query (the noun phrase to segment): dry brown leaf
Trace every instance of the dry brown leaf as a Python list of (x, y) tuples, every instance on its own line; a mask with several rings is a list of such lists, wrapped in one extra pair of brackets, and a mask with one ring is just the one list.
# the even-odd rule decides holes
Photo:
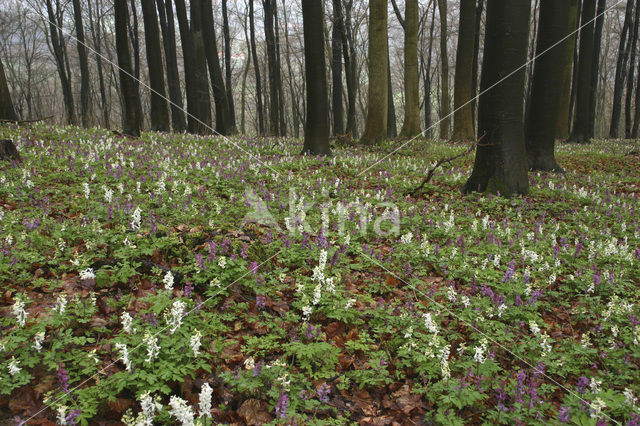
[(243, 418), (247, 425), (259, 425), (270, 422), (272, 421), (272, 417), (269, 413), (269, 406), (263, 401), (255, 399), (249, 399), (244, 401), (237, 411), (238, 415)]

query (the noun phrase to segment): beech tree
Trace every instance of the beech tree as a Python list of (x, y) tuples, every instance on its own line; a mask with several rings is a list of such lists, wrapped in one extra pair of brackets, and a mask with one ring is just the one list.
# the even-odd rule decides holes
[(324, 26), (322, 21), (317, 17), (322, 15), (322, 4), (316, 0), (302, 0), (305, 63), (307, 119), (305, 125), (303, 154), (324, 155), (330, 155), (328, 116), (329, 118), (328, 96), (325, 55), (324, 54)]
[(504, 196), (528, 193), (528, 182), (524, 134), (523, 112), (525, 84), (525, 70), (521, 69), (506, 80), (500, 81), (504, 76), (521, 67), (527, 58), (531, 5), (529, 0), (487, 0), (487, 18), (481, 81), (481, 93), (492, 87), (479, 99), (478, 124), (478, 133), (484, 137), (477, 150), (472, 174), (462, 189), (464, 194), (475, 191), (482, 192), (499, 193)]
[(557, 163), (554, 154), (556, 130), (555, 125), (561, 104), (561, 98), (558, 94), (562, 88), (563, 80), (556, 77), (558, 65), (563, 66), (569, 62), (570, 52), (565, 45), (570, 45), (569, 40), (565, 40), (561, 45), (554, 46), (558, 41), (563, 39), (570, 30), (572, 8), (570, 3), (566, 1), (548, 0), (541, 0), (539, 15), (539, 30), (537, 34), (536, 53), (537, 58), (534, 65), (530, 103), (526, 126), (527, 165), (530, 169), (548, 171), (563, 171)]
[(150, 84), (151, 88), (151, 129), (155, 131), (160, 131), (164, 132), (170, 130), (165, 88), (164, 74), (157, 15), (154, 0), (141, 0), (145, 33), (145, 42)]
[(475, 139), (475, 128), (473, 119), (472, 106), (470, 101), (475, 95), (472, 91), (472, 85), (474, 58), (474, 52), (476, 17), (476, 0), (461, 0), (460, 4), (459, 31), (456, 58), (454, 95), (454, 126), (452, 139), (458, 141), (467, 141)]
[(558, 94), (559, 102), (558, 113), (555, 128), (555, 137), (558, 139), (567, 139), (569, 135), (570, 108), (571, 98), (574, 56), (577, 37), (576, 29), (579, 15), (578, 10), (579, 0), (567, 0), (569, 9), (568, 24), (566, 33), (571, 35), (563, 46), (565, 53), (562, 57), (563, 61), (556, 65), (556, 73), (560, 75), (557, 77), (561, 82)]
[(133, 76), (132, 61), (129, 46), (127, 23), (128, 10), (126, 0), (114, 0), (114, 16), (117, 54), (120, 80), (121, 95), (123, 100), (123, 112), (122, 117), (123, 133), (137, 138), (140, 134), (141, 110), (139, 94)]
[(74, 19), (76, 35), (78, 55), (81, 79), (81, 113), (82, 125), (89, 128), (92, 112), (90, 94), (90, 81), (87, 50), (86, 48), (83, 22), (82, 15), (82, 11), (79, 0), (73, 0)]
[(10, 92), (8, 86), (5, 73), (4, 66), (0, 59), (0, 119), (6, 120), (17, 121), (18, 118), (14, 109), (13, 103)]
[(437, 0), (440, 18), (440, 42), (441, 86), (440, 109), (441, 116), (440, 127), (440, 139), (448, 139), (451, 125), (449, 93), (449, 65), (448, 58), (447, 35), (447, 0)]
[(360, 141), (364, 144), (375, 144), (387, 137), (388, 111), (388, 60), (387, 25), (388, 19), (387, 4), (386, 0), (371, 0), (369, 6), (369, 54), (368, 65), (369, 73), (367, 115), (364, 133)]

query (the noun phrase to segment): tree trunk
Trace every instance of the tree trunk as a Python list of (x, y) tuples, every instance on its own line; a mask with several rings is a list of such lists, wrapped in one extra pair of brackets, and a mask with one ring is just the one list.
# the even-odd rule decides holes
[(225, 50), (225, 62), (226, 84), (226, 95), (229, 113), (228, 126), (229, 126), (228, 133), (232, 134), (236, 132), (236, 124), (235, 109), (233, 97), (232, 72), (231, 63), (231, 41), (227, 8), (227, 0), (222, 0), (223, 31)]
[(217, 41), (214, 24), (211, 0), (201, 0), (201, 13), (204, 41), (204, 45), (214, 99), (216, 119), (216, 133), (223, 135), (233, 134), (234, 126), (231, 121), (231, 117), (227, 95), (222, 73), (218, 57)]
[(300, 122), (297, 99), (294, 86), (295, 82), (294, 80), (291, 62), (291, 47), (289, 39), (288, 22), (287, 10), (286, 7), (285, 0), (282, 0), (282, 6), (284, 21), (285, 40), (286, 52), (287, 76), (288, 74), (289, 89), (292, 106), (292, 120), (293, 134), (295, 138), (298, 138), (300, 133)]
[[(559, 79), (561, 80), (561, 84), (559, 92), (559, 102), (558, 113), (555, 128), (555, 138), (564, 140), (568, 138), (570, 125), (569, 120), (571, 115), (570, 110), (574, 62), (574, 57), (577, 44), (577, 36), (574, 32), (568, 39), (563, 48), (567, 51), (562, 57), (564, 62), (558, 64)], [(579, 0), (567, 0), (569, 3), (569, 12), (567, 33), (571, 33), (576, 29), (578, 22), (578, 8)]]
[(186, 129), (186, 125), (183, 107), (183, 100), (177, 61), (175, 26), (173, 14), (173, 8), (171, 0), (156, 0), (163, 40), (163, 46), (166, 64), (167, 82), (168, 89), (171, 106), (171, 111), (172, 127), (175, 132), (182, 132)]
[[(481, 192), (499, 193), (504, 196), (510, 196), (514, 194), (526, 194), (528, 190), (528, 180), (526, 164), (526, 152), (524, 139), (523, 108), (526, 70), (521, 70), (485, 93), (479, 100), (479, 135), (486, 135), (476, 153), (474, 168), (471, 176), (462, 189), (464, 193), (476, 191)], [(505, 76), (526, 62), (528, 48), (531, 5), (529, 1), (497, 0), (487, 0), (487, 20), (481, 82), (481, 93), (493, 86)]]
[(11, 161), (22, 162), (21, 157), (14, 144), (12, 140), (0, 140), (0, 161)]
[(388, 62), (387, 21), (388, 21), (386, 0), (370, 0), (369, 27), (369, 73), (367, 115), (364, 133), (360, 141), (364, 144), (375, 144), (387, 137), (388, 111)]
[(596, 18), (594, 30), (594, 44), (591, 80), (591, 96), (589, 102), (590, 109), (589, 122), (590, 135), (592, 138), (595, 134), (595, 123), (597, 96), (600, 61), (600, 55), (602, 35), (604, 20), (604, 15), (606, 7), (606, 0), (598, 0), (596, 12)]
[(633, 98), (633, 94), (635, 79), (635, 66), (637, 54), (637, 48), (639, 31), (640, 15), (640, 0), (636, 0), (635, 5), (635, 16), (632, 37), (631, 35), (632, 43), (630, 51), (629, 69), (627, 81), (625, 105), (625, 136), (628, 140), (632, 135), (632, 124), (633, 126), (631, 108)]
[(454, 97), (454, 126), (452, 140), (457, 141), (468, 141), (475, 140), (475, 128), (473, 120), (472, 108), (470, 101), (475, 95), (472, 91), (474, 52), (476, 17), (476, 0), (461, 0), (460, 8), (459, 33), (456, 57)]
[(258, 124), (258, 135), (265, 135), (265, 126), (264, 111), (262, 93), (262, 88), (259, 62), (256, 45), (255, 34), (254, 9), (254, 0), (249, 0), (249, 11), (250, 33), (250, 40), (252, 55), (254, 66), (254, 71), (256, 82), (256, 89)]
[(410, 138), (420, 134), (419, 80), (418, 65), (418, 43), (419, 21), (418, 17), (419, 13), (418, 9), (419, 7), (418, 0), (406, 0), (405, 7), (405, 29), (404, 52), (405, 63), (404, 70), (405, 102), (405, 109), (403, 125), (400, 135), (401, 137)]
[(357, 93), (358, 86), (356, 77), (357, 73), (357, 67), (356, 52), (351, 20), (351, 13), (353, 0), (344, 1), (345, 11), (345, 32), (342, 43), (346, 77), (347, 93), (347, 124), (346, 131), (352, 138), (356, 138), (358, 134), (356, 111)]
[(578, 62), (578, 68), (576, 94), (576, 110), (572, 133), (567, 141), (581, 143), (589, 143), (591, 137), (589, 124), (591, 89), (591, 81), (592, 65), (594, 45), (594, 30), (595, 0), (584, 0), (583, 5), (581, 20), (583, 26), (580, 35), (580, 50)]
[(333, 25), (331, 45), (332, 51), (332, 104), (333, 126), (333, 135), (335, 136), (344, 134), (344, 122), (343, 117), (344, 111), (342, 99), (343, 92), (342, 79), (342, 40), (344, 32), (344, 23), (342, 13), (341, 0), (333, 0)]
[[(618, 138), (619, 134), (619, 124), (622, 107), (622, 96), (626, 74), (626, 64), (628, 57), (628, 49), (627, 45), (633, 17), (633, 1), (629, 0), (627, 3), (624, 22), (619, 44), (619, 48), (616, 67), (611, 124), (610, 125), (609, 137), (613, 139)], [(585, 4), (589, 1), (595, 0), (585, 0)]]
[(127, 17), (129, 28), (131, 47), (133, 51), (134, 67), (134, 74), (135, 78), (134, 83), (137, 91), (139, 91), (140, 75), (140, 52), (139, 39), (138, 20), (137, 13), (136, 4), (135, 0), (130, 0), (131, 15), (133, 19), (132, 25), (129, 21), (129, 14), (127, 14)]
[(107, 100), (102, 61), (103, 63), (101, 41), (97, 34), (96, 27), (99, 23), (98, 22), (94, 23), (91, 2), (87, 1), (89, 16), (89, 23), (93, 40), (98, 74), (100, 96), (101, 98), (102, 114), (103, 124), (105, 128), (109, 129), (110, 125), (109, 106)]
[(280, 110), (279, 101), (279, 93), (277, 83), (277, 64), (276, 45), (274, 27), (274, 7), (273, 0), (263, 0), (265, 33), (267, 52), (268, 72), (270, 105), (269, 110), (269, 127), (271, 136), (278, 136), (280, 133), (280, 119), (279, 114)]
[(391, 77), (390, 58), (388, 44), (387, 47), (387, 52), (388, 56), (387, 61), (387, 80), (388, 94), (387, 99), (388, 103), (387, 114), (388, 114), (387, 121), (387, 139), (394, 139), (397, 135), (397, 125), (395, 109), (394, 101), (393, 99), (394, 95)]
[(286, 136), (287, 134), (284, 93), (283, 92), (281, 65), (281, 60), (279, 26), (278, 9), (276, 0), (272, 0), (273, 4), (274, 21), (276, 54), (276, 85), (278, 96), (278, 107), (279, 109), (278, 114), (280, 122), (279, 123), (279, 136)]
[(473, 66), (472, 69), (472, 88), (471, 92), (473, 97), (471, 102), (472, 116), (472, 120), (475, 130), (475, 126), (477, 115), (477, 102), (478, 86), (479, 64), (480, 39), (481, 35), (482, 18), (484, 7), (484, 0), (478, 0), (476, 11), (476, 18), (474, 40)]
[(582, 0), (578, 0), (578, 4), (577, 21), (575, 39), (573, 66), (570, 94), (569, 106), (568, 127), (566, 131), (567, 133), (567, 140), (573, 127), (576, 95), (578, 82), (579, 60), (579, 34), (581, 31), (582, 24), (581, 20), (582, 16)]
[(91, 114), (92, 116), (90, 98), (90, 78), (89, 74), (88, 61), (82, 16), (82, 12), (79, 0), (73, 0), (73, 6), (77, 45), (78, 54), (81, 78), (81, 107), (82, 123), (83, 127), (88, 128), (91, 124)]
[(571, 20), (570, 16), (572, 8), (569, 1), (541, 0), (539, 12), (539, 30), (537, 34), (536, 51), (537, 58), (534, 67), (530, 103), (526, 126), (526, 136), (527, 162), (529, 169), (547, 171), (563, 171), (557, 163), (554, 155), (555, 139), (555, 126), (561, 101), (558, 95), (564, 82), (556, 77), (558, 67), (570, 62), (570, 50), (565, 47), (572, 44), (566, 39), (561, 45), (553, 46), (560, 40), (564, 38), (570, 29)]
[(14, 109), (13, 103), (11, 98), (11, 94), (9, 90), (3, 64), (0, 60), (0, 119), (5, 120), (17, 121), (18, 117)]
[(170, 129), (165, 87), (158, 21), (154, 0), (141, 0), (144, 25), (146, 51), (151, 91), (151, 129), (155, 131), (165, 132)]
[(440, 139), (449, 139), (451, 125), (449, 93), (449, 71), (448, 54), (447, 39), (448, 35), (447, 22), (447, 5), (446, 0), (438, 0), (438, 4), (440, 17), (440, 25), (441, 75), (441, 87), (440, 110), (441, 115), (440, 120)]
[(187, 128), (190, 133), (203, 133), (201, 121), (201, 117), (199, 97), (199, 88), (198, 79), (196, 73), (195, 52), (193, 39), (187, 18), (184, 0), (175, 0), (176, 14), (178, 21), (181, 39), (183, 54), (185, 82), (187, 103)]
[(128, 10), (126, 0), (114, 0), (114, 14), (116, 41), (116, 46), (120, 78), (120, 85), (123, 102), (123, 133), (137, 138), (140, 134), (140, 99), (138, 94), (133, 76), (133, 72), (127, 31), (127, 18)]
[[(190, 23), (194, 49), (194, 58), (195, 70), (194, 75), (196, 82), (198, 104), (199, 102), (200, 124), (198, 133), (202, 134), (206, 134), (210, 133), (212, 121), (211, 110), (211, 102), (207, 64), (207, 57), (205, 51), (205, 37), (203, 31), (202, 20), (204, 19), (202, 15), (203, 7), (202, 2), (205, 0), (190, 0)], [(207, 36), (207, 42), (212, 41)], [(217, 47), (216, 49), (216, 62), (217, 60)], [(224, 85), (221, 90), (224, 92)]]
[(324, 47), (324, 20), (317, 18), (323, 16), (322, 5), (318, 0), (302, 0), (305, 63), (307, 115), (305, 125), (305, 136), (303, 154), (320, 155), (330, 155), (328, 116), (329, 115), (326, 70)]
[(428, 55), (424, 78), (425, 120), (425, 132), (428, 137), (433, 135), (432, 128), (431, 130), (432, 124), (431, 118), (432, 112), (431, 89), (431, 73), (433, 50), (433, 44), (435, 24), (436, 7), (435, 2), (430, 25), (429, 40)]
[(51, 0), (46, 0), (46, 4), (47, 10), (52, 48), (54, 55), (61, 84), (66, 114), (66, 120), (68, 124), (75, 124), (77, 120), (75, 114), (75, 110), (72, 92), (71, 78), (69, 73), (67, 72), (63, 34), (61, 29), (63, 17), (59, 1), (56, 1), (56, 11), (54, 12), (53, 6)]

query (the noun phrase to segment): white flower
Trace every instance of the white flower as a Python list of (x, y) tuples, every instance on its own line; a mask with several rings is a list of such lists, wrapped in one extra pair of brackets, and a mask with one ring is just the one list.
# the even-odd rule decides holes
[(60, 405), (57, 409), (56, 411), (57, 415), (57, 421), (59, 425), (67, 425), (66, 418), (66, 411), (67, 407), (63, 405)]
[(321, 284), (319, 284), (314, 288), (313, 299), (312, 301), (313, 305), (317, 305), (319, 302), (321, 298), (322, 290)]
[(139, 230), (141, 225), (141, 210), (138, 206), (136, 208), (132, 214), (132, 218), (131, 227), (134, 230)]
[(125, 366), (127, 371), (131, 371), (131, 362), (129, 358), (129, 356), (128, 349), (126, 345), (121, 343), (116, 343), (115, 345), (116, 349), (120, 351), (120, 358), (119, 358), (123, 363)]
[(455, 303), (457, 300), (457, 295), (455, 291), (452, 287), (449, 287), (447, 293), (447, 297), (449, 301)]
[(158, 345), (158, 338), (150, 333), (146, 332), (143, 339), (143, 343), (147, 349), (147, 357), (144, 362), (150, 363), (158, 357), (160, 349)]
[(93, 269), (91, 268), (87, 268), (79, 273), (79, 276), (81, 280), (86, 280), (95, 279), (95, 277), (96, 277)]
[(133, 320), (129, 313), (125, 312), (124, 312), (121, 317), (122, 327), (123, 325), (123, 330), (127, 333), (135, 333), (135, 329), (132, 329), (132, 326)]
[(100, 362), (96, 354), (96, 349), (92, 349), (87, 355), (90, 359), (94, 361), (96, 364)]
[(549, 285), (550, 283), (550, 285), (554, 283), (555, 283), (556, 279), (556, 275), (557, 274), (553, 273), (549, 276), (548, 283)]
[(529, 326), (532, 332), (536, 335), (540, 334), (540, 329), (536, 322), (530, 319)]
[(601, 398), (597, 398), (592, 402), (590, 404), (590, 409), (592, 410), (591, 415), (590, 413), (591, 418), (599, 418), (601, 413), (602, 409), (606, 407), (606, 405), (602, 399)]
[(602, 381), (594, 378), (592, 378), (589, 385), (592, 393), (600, 393), (600, 386), (602, 383)]
[(85, 198), (88, 199), (90, 194), (90, 189), (88, 183), (84, 182), (86, 183), (83, 183), (84, 193)]
[(171, 314), (169, 318), (168, 316), (167, 322), (170, 327), (170, 334), (172, 334), (181, 326), (183, 318), (185, 314), (184, 312), (186, 307), (185, 303), (180, 300), (174, 301), (171, 310)]
[(60, 313), (58, 314), (62, 315), (65, 313), (67, 303), (68, 303), (66, 296), (66, 295), (62, 294), (60, 295), (59, 295), (56, 301), (56, 303), (53, 309), (54, 311)]
[(410, 232), (401, 236), (401, 243), (405, 245), (411, 243), (413, 237), (413, 233)]
[(171, 272), (172, 271), (167, 271), (167, 272), (163, 279), (164, 288), (169, 291), (173, 291), (174, 278)]
[(218, 265), (222, 268), (224, 269), (226, 266), (227, 261), (225, 256), (220, 256), (218, 259)]
[(308, 305), (307, 305), (302, 308), (303, 316), (303, 317), (306, 322), (309, 318), (312, 312), (312, 307)]
[(441, 369), (441, 373), (444, 379), (450, 379), (450, 369), (449, 365), (448, 360), (450, 353), (450, 344), (442, 348), (438, 356), (440, 361)]
[(349, 298), (345, 304), (345, 309), (348, 309), (355, 305), (355, 304), (357, 300), (354, 298)]
[(197, 358), (199, 354), (201, 345), (201, 334), (196, 328), (195, 333), (195, 334), (191, 336), (190, 341), (190, 346), (195, 357)]
[(438, 327), (434, 320), (433, 321), (432, 314), (430, 313), (425, 313), (424, 315), (423, 313), (424, 322), (425, 326), (432, 334), (437, 335), (439, 331)]
[(486, 358), (485, 353), (487, 349), (487, 342), (486, 338), (481, 340), (481, 345), (474, 348), (475, 349), (474, 360), (479, 363), (481, 364), (485, 362)]
[(499, 305), (498, 308), (498, 317), (501, 317), (504, 312), (507, 308), (507, 305), (503, 303), (504, 304)]
[(464, 295), (462, 295), (461, 298), (461, 302), (465, 308), (470, 306), (470, 300), (468, 296)]
[(22, 369), (17, 365), (21, 362), (17, 360), (12, 356), (8, 366), (8, 371), (11, 376), (18, 374)]
[(45, 333), (46, 332), (42, 331), (37, 333), (34, 336), (34, 341), (33, 348), (39, 353), (42, 348), (42, 344), (45, 338)]
[(411, 338), (411, 337), (413, 333), (413, 328), (411, 325), (406, 331), (404, 335), (404, 338), (408, 339)]
[(171, 396), (169, 404), (171, 408), (170, 415), (174, 417), (185, 426), (194, 426), (194, 414), (191, 408), (187, 404), (187, 402), (179, 397), (175, 396)]
[(112, 202), (113, 198), (113, 190), (110, 189), (105, 187), (105, 191), (104, 198), (105, 202), (110, 204)]
[(22, 327), (25, 325), (28, 314), (25, 310), (25, 303), (21, 299), (17, 299), (12, 306), (12, 312), (16, 319), (19, 325)]
[(638, 398), (634, 397), (632, 390), (628, 388), (625, 388), (623, 395), (624, 395), (626, 399), (626, 404), (634, 406), (636, 403)]
[(253, 357), (248, 357), (244, 362), (245, 369), (249, 370), (253, 370), (255, 367), (255, 361)]
[(142, 413), (143, 419), (137, 421), (136, 425), (153, 426), (153, 419), (155, 416), (156, 406), (150, 393), (147, 392), (141, 396), (140, 404), (142, 409)]
[(212, 389), (208, 383), (203, 383), (201, 391), (199, 401), (199, 413), (200, 413), (199, 417), (211, 417), (211, 407)]

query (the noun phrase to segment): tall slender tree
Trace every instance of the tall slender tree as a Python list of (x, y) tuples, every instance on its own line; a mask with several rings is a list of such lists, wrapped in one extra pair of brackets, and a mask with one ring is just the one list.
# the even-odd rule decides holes
[(228, 101), (227, 94), (219, 61), (216, 36), (213, 19), (212, 0), (201, 0), (201, 9), (200, 16), (202, 20), (202, 24), (204, 39), (204, 48), (208, 65), (215, 106), (216, 122), (216, 133), (223, 135), (228, 135), (234, 132), (235, 127), (231, 119), (230, 107)]
[(447, 44), (448, 34), (447, 9), (447, 0), (438, 0), (439, 13), (440, 17), (440, 42), (441, 86), (440, 109), (441, 114), (440, 129), (440, 139), (449, 139), (451, 125), (450, 110), (449, 87), (449, 71), (448, 48)]
[(81, 81), (81, 114), (82, 124), (85, 128), (90, 126), (91, 122), (92, 111), (90, 99), (90, 80), (88, 62), (88, 57), (85, 38), (81, 5), (79, 0), (73, 0), (74, 21), (75, 25), (77, 45), (79, 63), (80, 67)]
[(536, 57), (532, 79), (532, 88), (529, 109), (527, 116), (526, 133), (527, 162), (530, 169), (549, 171), (562, 171), (554, 156), (555, 136), (556, 130), (555, 125), (561, 101), (558, 95), (563, 83), (561, 79), (556, 78), (558, 65), (569, 63), (570, 50), (565, 47), (571, 44), (568, 39), (556, 46), (558, 40), (562, 40), (570, 30), (571, 18), (571, 5), (569, 1), (541, 0), (539, 12), (539, 30), (537, 34)]
[(369, 7), (369, 61), (368, 65), (369, 71), (367, 114), (364, 133), (360, 141), (364, 144), (374, 144), (384, 139), (387, 135), (388, 111), (388, 44), (387, 40), (388, 36), (387, 21), (388, 23), (387, 4), (386, 0), (370, 0)]
[(324, 48), (324, 22), (317, 17), (323, 16), (321, 1), (313, 0), (302, 0), (304, 43), (305, 60), (307, 117), (305, 125), (305, 136), (303, 154), (324, 155), (330, 155), (328, 116), (329, 115), (327, 81)]
[(138, 94), (133, 75), (132, 61), (129, 46), (127, 22), (128, 10), (126, 0), (114, 0), (114, 16), (117, 54), (120, 79), (120, 85), (123, 102), (123, 133), (135, 137), (140, 136), (141, 111), (139, 94)]
[(249, 0), (249, 15), (250, 37), (251, 51), (254, 68), (256, 91), (256, 105), (258, 120), (258, 135), (265, 135), (265, 122), (263, 101), (262, 94), (262, 86), (260, 70), (260, 63), (257, 52), (256, 39), (255, 37), (254, 0)]
[(578, 10), (579, 0), (567, 0), (569, 4), (569, 22), (566, 34), (571, 34), (568, 39), (563, 45), (566, 51), (562, 58), (565, 60), (557, 65), (557, 70), (561, 84), (558, 94), (560, 104), (558, 109), (558, 113), (555, 128), (555, 135), (556, 139), (567, 139), (569, 135), (570, 106), (571, 98), (574, 56), (577, 42), (577, 33), (575, 32), (578, 22)]
[[(404, 28), (405, 35), (404, 44), (404, 74), (405, 108), (403, 125), (400, 134), (401, 137), (410, 138), (420, 134), (419, 78), (418, 61), (419, 7), (418, 0), (405, 0), (405, 18), (401, 19), (400, 12), (396, 12)], [(398, 9), (397, 8), (394, 0), (394, 9)]]
[(342, 135), (344, 132), (344, 111), (342, 99), (343, 93), (342, 54), (342, 39), (344, 36), (344, 22), (343, 18), (341, 0), (333, 0), (333, 24), (331, 44), (332, 56), (332, 106), (333, 128), (333, 135)]
[(484, 0), (478, 0), (476, 10), (476, 18), (474, 34), (474, 46), (473, 55), (472, 76), (471, 87), (472, 99), (471, 103), (472, 115), (472, 121), (475, 127), (477, 112), (478, 74), (479, 76), (479, 61), (480, 43), (482, 23), (482, 19), (484, 8)]
[(235, 133), (236, 129), (236, 122), (235, 109), (233, 97), (232, 69), (231, 62), (231, 39), (228, 15), (227, 0), (222, 0), (223, 33), (224, 42), (226, 87), (226, 96), (228, 105), (229, 115), (228, 125), (230, 126), (229, 133)]
[(3, 64), (0, 59), (0, 119), (13, 121), (17, 121), (18, 119), (17, 115), (14, 108), (13, 103), (10, 92), (8, 86)]
[[(434, 31), (435, 27), (436, 4), (434, 3), (432, 15), (430, 23), (428, 50), (427, 60), (424, 68), (424, 79), (423, 83), (424, 97), (425, 110), (424, 114), (425, 118), (425, 131), (427, 136), (431, 136), (433, 133), (431, 129), (432, 125), (431, 118), (432, 112), (431, 89), (431, 72), (433, 48)], [(429, 10), (429, 7), (427, 7), (427, 14)]]
[(591, 94), (589, 102), (589, 106), (590, 110), (589, 115), (589, 134), (593, 137), (595, 134), (596, 108), (597, 101), (598, 85), (600, 65), (600, 58), (602, 35), (603, 30), (606, 5), (606, 0), (598, 0), (596, 11), (596, 14), (594, 30), (594, 42), (592, 67), (591, 78)]
[(145, 42), (149, 76), (151, 91), (151, 130), (165, 132), (170, 129), (168, 110), (166, 98), (164, 74), (157, 14), (154, 0), (141, 0), (145, 35)]
[(576, 107), (575, 118), (572, 131), (568, 141), (580, 143), (589, 143), (591, 138), (589, 122), (589, 104), (591, 96), (591, 79), (593, 55), (594, 43), (594, 21), (596, 5), (595, 0), (584, 0), (582, 7), (582, 17), (581, 15), (582, 28), (580, 34), (580, 46), (578, 64), (576, 95)]
[[(388, 103), (387, 114), (387, 139), (393, 139), (397, 137), (397, 124), (395, 108), (394, 99), (394, 93), (391, 76), (391, 63), (389, 51), (389, 47), (387, 45), (387, 52), (388, 56), (387, 61), (387, 84), (388, 94), (387, 99)], [(388, 37), (387, 42), (388, 44)]]
[(353, 4), (353, 0), (342, 0), (344, 6), (345, 32), (342, 40), (343, 48), (343, 55), (345, 66), (347, 93), (347, 118), (346, 133), (355, 138), (358, 134), (356, 111), (357, 83), (357, 63), (355, 42), (353, 32), (351, 15)]
[[(202, 13), (203, 9), (202, 4), (203, 0), (190, 0), (190, 26), (194, 50), (194, 60), (195, 70), (194, 75), (197, 91), (197, 97), (200, 122), (199, 124), (198, 133), (205, 134), (210, 133), (211, 123), (211, 101), (207, 64), (208, 63), (205, 48), (205, 37), (203, 31), (202, 19), (203, 19)], [(224, 92), (224, 86), (222, 91)]]
[(458, 141), (469, 141), (475, 139), (475, 129), (473, 118), (471, 103), (469, 102), (475, 94), (472, 94), (472, 74), (473, 70), (476, 15), (476, 0), (461, 0), (460, 4), (459, 31), (456, 58), (454, 95), (454, 126), (452, 139)]
[(277, 56), (275, 34), (275, 0), (263, 0), (265, 33), (267, 49), (268, 75), (269, 79), (269, 93), (270, 103), (269, 112), (270, 136), (280, 136), (280, 100), (278, 86), (278, 77)]
[(96, 66), (97, 70), (101, 103), (103, 126), (108, 129), (110, 126), (110, 108), (107, 99), (106, 86), (103, 69), (102, 46), (102, 41), (100, 37), (98, 37), (98, 31), (96, 28), (99, 24), (101, 20), (100, 17), (96, 17), (96, 21), (94, 23), (92, 4), (91, 0), (87, 0), (87, 6), (89, 21), (89, 25), (93, 43), (93, 47), (95, 52)]
[(186, 130), (186, 125), (183, 107), (182, 89), (181, 88), (177, 60), (175, 27), (172, 0), (156, 0), (163, 40), (163, 45), (166, 67), (168, 92), (171, 103), (171, 118), (173, 130), (179, 132)]
[[(631, 32), (633, 17), (633, 1), (629, 0), (626, 5), (625, 16), (622, 31), (620, 38), (618, 54), (616, 66), (613, 99), (611, 122), (610, 126), (609, 137), (613, 139), (619, 137), (619, 125), (622, 109), (622, 97), (626, 75), (627, 64), (629, 49), (628, 45), (630, 44), (629, 35)], [(585, 0), (585, 4), (589, 1), (594, 0)]]
[[(508, 79), (495, 86), (481, 97), (479, 103), (479, 135), (486, 135), (477, 150), (472, 174), (462, 189), (465, 194), (474, 191), (497, 193), (506, 196), (528, 193), (528, 182), (524, 136), (523, 109), (525, 85), (525, 71), (521, 69)], [(528, 48), (531, 5), (529, 0), (487, 0), (487, 19), (481, 82), (481, 93), (485, 91), (526, 62)]]
[(633, 27), (633, 31), (631, 37), (632, 42), (631, 45), (629, 63), (629, 70), (627, 80), (625, 102), (625, 138), (632, 138), (632, 130), (633, 122), (631, 109), (632, 109), (633, 94), (635, 79), (635, 69), (637, 54), (637, 48), (639, 32), (640, 16), (640, 0), (635, 0), (635, 15)]

